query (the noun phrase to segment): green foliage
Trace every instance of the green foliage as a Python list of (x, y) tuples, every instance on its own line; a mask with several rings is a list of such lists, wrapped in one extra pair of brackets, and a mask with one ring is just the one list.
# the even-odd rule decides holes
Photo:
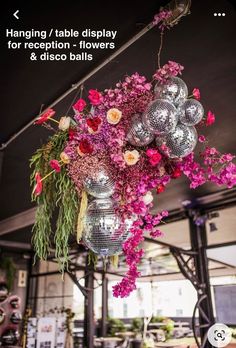
[(136, 333), (138, 333), (142, 332), (143, 324), (143, 319), (139, 318), (134, 318), (132, 321), (132, 325), (131, 330)]
[(174, 327), (174, 321), (166, 317), (160, 316), (153, 316), (151, 320), (152, 323), (160, 322), (166, 324), (160, 328), (165, 332), (165, 334), (166, 339), (172, 338)]
[(14, 280), (16, 269), (13, 261), (12, 258), (8, 257), (3, 257), (3, 255), (1, 255), (0, 260), (0, 270), (2, 270), (6, 275), (6, 284), (9, 291), (11, 291), (14, 283)]
[[(76, 224), (76, 219), (78, 211), (78, 200), (76, 188), (67, 173), (64, 165), (59, 173), (54, 173), (43, 181), (43, 192), (37, 197), (32, 196), (32, 200), (37, 202), (38, 207), (36, 213), (36, 220), (33, 229), (33, 233), (32, 242), (34, 246), (36, 255), (41, 259), (46, 260), (51, 246), (52, 239), (52, 217), (57, 214), (56, 230), (54, 236), (55, 247), (56, 249), (55, 254), (59, 263), (60, 270), (63, 271), (67, 264), (68, 260), (68, 242), (70, 234), (74, 232)], [(49, 164), (50, 160), (55, 159), (60, 160), (60, 154), (64, 149), (67, 138), (67, 132), (60, 132), (50, 137), (49, 142), (41, 148), (37, 150), (35, 154), (31, 157), (30, 166), (34, 168), (31, 177), (31, 185), (34, 186), (35, 173), (39, 172), (42, 178), (52, 171)]]
[(108, 318), (108, 336), (115, 336), (117, 332), (125, 332), (126, 330), (124, 323), (122, 320), (114, 318)]

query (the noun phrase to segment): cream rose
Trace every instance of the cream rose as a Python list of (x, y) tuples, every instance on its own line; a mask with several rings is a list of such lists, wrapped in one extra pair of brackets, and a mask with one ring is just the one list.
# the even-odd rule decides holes
[(63, 118), (62, 116), (59, 122), (59, 125), (58, 126), (60, 130), (65, 131), (70, 127), (70, 121), (71, 121), (70, 117), (64, 116)]
[(136, 150), (128, 151), (128, 150), (123, 154), (124, 160), (125, 161), (127, 165), (135, 165), (138, 161), (140, 156), (138, 151)]
[(60, 159), (64, 162), (62, 163), (68, 164), (70, 161), (70, 157), (64, 152), (63, 151), (60, 155)]
[(122, 112), (116, 108), (111, 108), (113, 109), (108, 110), (107, 115), (107, 120), (109, 124), (113, 124), (114, 125), (118, 124), (122, 116)]
[(153, 196), (151, 191), (148, 191), (143, 197), (143, 201), (145, 204), (146, 205), (150, 204), (153, 200)]

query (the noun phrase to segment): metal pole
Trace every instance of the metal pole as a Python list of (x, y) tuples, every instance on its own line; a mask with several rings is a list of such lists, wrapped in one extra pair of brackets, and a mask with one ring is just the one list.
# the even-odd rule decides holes
[(94, 284), (94, 271), (89, 267), (87, 275), (85, 275), (85, 287), (87, 290), (87, 297), (84, 298), (84, 347), (87, 348), (93, 348), (94, 346), (94, 335), (95, 331), (94, 316), (94, 288), (93, 290)]
[(77, 89), (84, 84), (84, 82), (94, 75), (114, 59), (140, 38), (148, 32), (155, 26), (152, 22), (146, 26), (123, 45), (106, 59), (103, 62), (93, 69), (86, 75), (76, 83), (74, 84), (66, 91), (49, 105), (40, 113), (24, 126), (16, 133), (10, 137), (7, 141), (0, 146), (0, 151), (4, 149), (20, 135), (32, 125), (34, 124), (35, 120), (41, 116), (47, 109), (55, 107), (55, 106), (69, 95), (75, 90)]
[(194, 221), (194, 217), (197, 211), (191, 211), (189, 220), (190, 232), (190, 238), (191, 242), (192, 250), (196, 252), (194, 259), (196, 275), (199, 281), (198, 296), (199, 323), (199, 327), (201, 340), (201, 347), (210, 348), (211, 346), (207, 339), (207, 334), (209, 327), (213, 325), (215, 321), (213, 311), (211, 292), (209, 274), (207, 254), (206, 255), (207, 242), (206, 229), (205, 224), (197, 226)]
[(0, 184), (1, 182), (2, 171), (3, 165), (3, 160), (4, 152), (2, 151), (0, 151)]
[(101, 333), (102, 337), (105, 337), (107, 334), (107, 326), (108, 308), (108, 280), (106, 276), (105, 271), (102, 276), (102, 310), (101, 329)]

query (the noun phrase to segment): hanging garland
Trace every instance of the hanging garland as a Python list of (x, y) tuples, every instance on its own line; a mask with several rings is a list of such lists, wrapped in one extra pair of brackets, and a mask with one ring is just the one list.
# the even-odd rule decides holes
[[(206, 138), (200, 133), (204, 126), (211, 126), (215, 121), (215, 116), (211, 111), (205, 112), (200, 100), (200, 91), (195, 87), (190, 96), (185, 82), (179, 78), (185, 68), (172, 60), (160, 67), (160, 49), (158, 55), (159, 68), (154, 74), (151, 83), (145, 77), (136, 73), (117, 83), (114, 89), (107, 89), (102, 92), (92, 89), (88, 92), (87, 100), (79, 98), (73, 106), (74, 117), (62, 116), (59, 122), (54, 119), (55, 111), (49, 108), (35, 123), (40, 124), (51, 121), (58, 124), (59, 130), (50, 138), (48, 143), (36, 152), (31, 161), (34, 170), (31, 181), (36, 183), (32, 193), (38, 204), (33, 237), (33, 242), (37, 256), (45, 260), (49, 252), (52, 232), (51, 223), (53, 213), (59, 209), (56, 230), (54, 236), (57, 257), (62, 271), (67, 266), (69, 249), (68, 242), (70, 234), (77, 234), (77, 241), (82, 243), (96, 255), (107, 257), (124, 253), (128, 270), (122, 281), (113, 287), (114, 297), (126, 297), (136, 288), (135, 281), (140, 276), (138, 265), (145, 251), (139, 246), (144, 240), (144, 232), (155, 238), (161, 235), (158, 225), (168, 214), (167, 210), (155, 215), (149, 214), (153, 204), (153, 192), (162, 193), (169, 182), (178, 178), (183, 174), (189, 178), (191, 188), (195, 188), (208, 181), (231, 188), (236, 184), (236, 166), (232, 161), (235, 156), (221, 153), (213, 147), (209, 147)], [(155, 16), (154, 22), (160, 26), (162, 38), (172, 12), (164, 10)], [(194, 149), (198, 142), (203, 145), (201, 153), (202, 164), (197, 163), (194, 158)]]

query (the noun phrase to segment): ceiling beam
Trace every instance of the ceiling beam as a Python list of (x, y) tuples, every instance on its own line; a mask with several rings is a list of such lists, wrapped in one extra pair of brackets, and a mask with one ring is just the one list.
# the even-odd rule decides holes
[(0, 240), (0, 247), (3, 247), (15, 249), (27, 250), (31, 250), (32, 248), (30, 243), (25, 243), (12, 241), (4, 240)]
[(28, 210), (22, 212), (6, 219), (0, 221), (0, 236), (5, 235), (12, 232), (34, 224), (35, 220), (36, 207), (35, 207)]

